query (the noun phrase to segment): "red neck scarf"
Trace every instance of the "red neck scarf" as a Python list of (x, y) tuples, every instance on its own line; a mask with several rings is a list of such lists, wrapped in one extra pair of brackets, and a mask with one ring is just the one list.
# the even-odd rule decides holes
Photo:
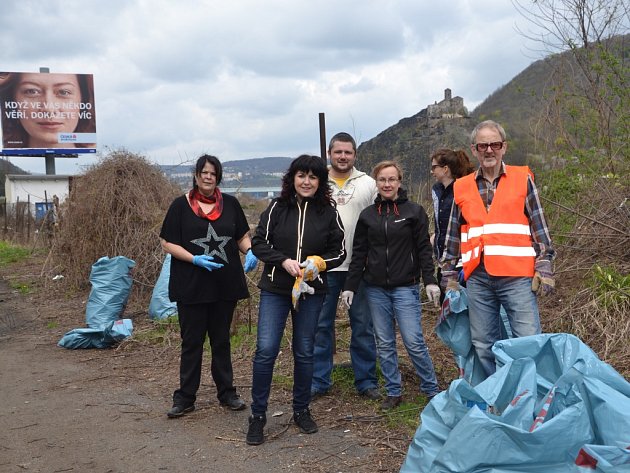
[[(188, 194), (190, 206), (195, 214), (202, 218), (204, 218), (213, 221), (218, 219), (221, 215), (223, 208), (223, 200), (222, 195), (218, 187), (216, 187), (212, 196), (208, 197), (200, 193), (195, 186)], [(215, 204), (214, 208), (209, 213), (205, 213), (200, 207), (199, 202), (210, 204)]]

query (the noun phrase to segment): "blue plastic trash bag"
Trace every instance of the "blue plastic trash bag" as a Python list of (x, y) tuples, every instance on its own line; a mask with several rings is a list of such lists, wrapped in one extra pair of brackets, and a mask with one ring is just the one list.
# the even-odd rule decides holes
[(626, 473), (630, 472), (630, 446), (617, 446), (585, 445), (580, 451), (575, 463), (582, 468), (584, 472), (621, 473)]
[(630, 384), (607, 364), (600, 361), (590, 349), (575, 337), (567, 334), (545, 334), (500, 341), (494, 344), (493, 350), (500, 366), (495, 374), (474, 387), (462, 379), (453, 381), (448, 390), (435, 397), (421, 413), (422, 422), (411, 444), (401, 472), (521, 473), (528, 472), (562, 473), (585, 472), (587, 454), (595, 460), (600, 472), (621, 472), (630, 467), (630, 455), (625, 453), (630, 443)]
[(58, 346), (70, 349), (105, 348), (108, 348), (128, 337), (132, 335), (133, 325), (131, 319), (120, 319), (110, 323), (108, 327), (102, 329), (90, 328), (75, 329), (66, 333), (58, 343)]
[(89, 328), (102, 329), (121, 317), (128, 300), (132, 284), (132, 278), (129, 271), (136, 265), (134, 261), (123, 256), (118, 256), (113, 258), (103, 257), (93, 264), (90, 275), (91, 289), (86, 307), (86, 323)]
[(158, 278), (153, 290), (148, 311), (149, 317), (152, 319), (164, 319), (174, 315), (177, 313), (177, 304), (170, 301), (168, 288), (169, 284), (171, 259), (171, 255), (167, 254), (165, 258)]
[(461, 288), (460, 292), (452, 289), (447, 290), (440, 315), (439, 315), (435, 331), (438, 336), (455, 354), (463, 357), (467, 356), (472, 346), (468, 313), (468, 298), (466, 288)]
[[(467, 289), (460, 285), (459, 290), (447, 289), (440, 314), (435, 329), (436, 335), (454, 352), (456, 363), (459, 369), (459, 377), (465, 379), (475, 386), (486, 378), (486, 374), (482, 367), (472, 343), (470, 331), (470, 324), (468, 312), (468, 300)], [(508, 318), (505, 310), (502, 306), (500, 312), (501, 317), (500, 332), (502, 338), (511, 338), (512, 334)]]

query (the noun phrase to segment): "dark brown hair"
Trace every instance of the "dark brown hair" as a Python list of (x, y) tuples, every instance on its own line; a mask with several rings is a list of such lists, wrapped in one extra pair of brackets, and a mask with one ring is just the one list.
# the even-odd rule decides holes
[(471, 163), (467, 153), (463, 150), (454, 150), (446, 148), (440, 148), (431, 155), (431, 162), (435, 161), (441, 166), (448, 166), (454, 179), (462, 177), (469, 174), (474, 171), (474, 167)]
[(294, 159), (291, 163), (287, 171), (282, 178), (282, 187), (280, 196), (278, 200), (290, 204), (294, 204), (297, 202), (294, 181), (295, 175), (299, 172), (313, 173), (318, 179), (318, 187), (313, 197), (314, 202), (321, 208), (327, 205), (335, 205), (332, 196), (332, 192), (328, 180), (328, 170), (321, 157), (305, 154), (303, 154)]

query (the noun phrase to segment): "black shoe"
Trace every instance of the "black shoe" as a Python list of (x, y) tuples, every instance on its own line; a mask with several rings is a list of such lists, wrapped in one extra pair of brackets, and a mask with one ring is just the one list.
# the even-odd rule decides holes
[(396, 407), (401, 404), (402, 400), (402, 396), (387, 396), (380, 406), (382, 410), (390, 410)]
[(261, 445), (264, 441), (264, 428), (266, 424), (266, 416), (262, 415), (257, 416), (252, 414), (249, 418), (249, 425), (246, 440), (247, 445)]
[(428, 402), (429, 402), (435, 397), (442, 392), (438, 390), (438, 391), (435, 392), (431, 394), (425, 394), (426, 397)]
[(167, 412), (167, 416), (170, 418), (175, 418), (180, 417), (186, 414), (195, 410), (195, 408), (194, 404), (189, 406), (173, 405), (173, 407)]
[(232, 410), (234, 411), (238, 411), (242, 410), (246, 408), (246, 403), (237, 395), (235, 395), (235, 396), (224, 401), (220, 401), (220, 405), (227, 407)]
[(359, 395), (366, 398), (370, 400), (377, 401), (382, 399), (382, 397), (378, 389), (376, 388), (369, 388), (359, 393)]
[(300, 412), (294, 412), (293, 419), (295, 423), (299, 428), (302, 433), (309, 434), (315, 433), (318, 431), (318, 427), (312, 417), (309, 409), (308, 408)]

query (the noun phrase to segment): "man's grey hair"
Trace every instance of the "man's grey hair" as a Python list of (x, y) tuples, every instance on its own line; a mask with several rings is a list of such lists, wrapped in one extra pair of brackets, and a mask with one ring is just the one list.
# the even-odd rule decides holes
[(471, 140), (471, 144), (476, 144), (476, 137), (479, 131), (484, 128), (493, 128), (498, 131), (502, 139), (502, 141), (506, 141), (506, 133), (503, 127), (498, 123), (492, 120), (485, 120), (476, 125), (472, 132), (470, 136)]

